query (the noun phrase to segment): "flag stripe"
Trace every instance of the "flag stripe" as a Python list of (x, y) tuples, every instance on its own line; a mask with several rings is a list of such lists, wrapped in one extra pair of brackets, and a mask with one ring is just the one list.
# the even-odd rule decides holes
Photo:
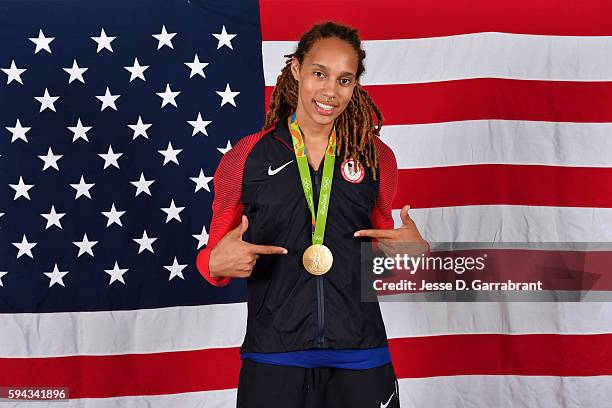
[(612, 207), (612, 172), (612, 168), (568, 167), (550, 166), (490, 164), (452, 166), (418, 169), (400, 169), (399, 174), (399, 187), (393, 203), (393, 208), (400, 208), (408, 202), (413, 208), (425, 208), (470, 205), (487, 205), (494, 204), (574, 207)]
[[(0, 341), (3, 358), (17, 359), (29, 357), (72, 357), (80, 355), (94, 356), (157, 353), (239, 347), (244, 339), (247, 308), (245, 302), (210, 306), (194, 306), (115, 312), (59, 313), (42, 314), (35, 320), (28, 314), (0, 314), (0, 327), (4, 328)], [(384, 302), (385, 297), (380, 297), (380, 305), (388, 338), (417, 337), (436, 335), (479, 333), (500, 334), (526, 334), (539, 333), (572, 334), (590, 334), (612, 332), (612, 303), (598, 302), (538, 303), (536, 308), (529, 302), (460, 302), (456, 303), (436, 302)], [(75, 321), (79, 323), (79, 337), (73, 337)], [(558, 324), (557, 315), (564, 315), (563, 324)], [(159, 324), (169, 329), (159, 334)], [(37, 333), (37, 341), (31, 340), (31, 333)], [(138, 327), (137, 336), (129, 327)]]
[[(362, 38), (369, 40), (378, 39), (432, 37), (487, 31), (558, 35), (596, 35), (600, 36), (612, 34), (612, 29), (606, 16), (612, 15), (612, 5), (604, 0), (592, 0), (587, 3), (573, 2), (560, 8), (553, 0), (541, 1), (536, 4), (527, 0), (520, 0), (501, 4), (478, 0), (474, 1), (464, 0), (441, 4), (434, 2), (406, 2), (395, 0), (383, 0), (375, 2), (340, 1), (336, 2), (318, 1), (303, 2), (296, 0), (286, 1), (260, 1), (263, 40), (296, 40), (316, 22), (333, 20), (357, 27)], [(300, 19), (292, 19), (291, 24), (287, 24), (287, 13)]]
[(581, 123), (497, 120), (476, 120), (427, 124), (382, 126), (381, 138), (396, 154), (398, 168), (407, 169), (476, 164), (534, 164), (558, 166), (595, 167), (612, 167), (612, 123)]
[[(485, 119), (532, 120), (559, 122), (612, 122), (612, 82), (584, 82), (521, 80), (489, 78), (474, 79), (428, 83), (385, 86), (368, 86), (364, 87), (375, 101), (383, 113), (387, 125), (427, 123)], [(266, 87), (266, 107), (268, 102), (273, 87)], [(465, 102), (468, 94), (470, 103)]]
[[(423, 237), (431, 241), (444, 242), (566, 242), (612, 242), (612, 209), (606, 208), (491, 205), (481, 206), (469, 206), (411, 209), (410, 213)], [(416, 187), (414, 193), (403, 202), (397, 202), (392, 213), (396, 228), (402, 225), (400, 215), (401, 204), (411, 204), (414, 197), (418, 196), (420, 189)]]
[[(612, 64), (607, 63), (612, 59), (612, 37), (544, 36), (487, 32), (446, 37), (365, 41), (362, 44), (367, 56), (364, 62), (366, 70), (360, 80), (361, 85), (392, 85), (444, 81), (475, 78), (500, 78), (536, 80), (593, 81), (612, 81)], [(298, 41), (267, 41), (262, 44), (262, 51), (265, 82), (267, 86), (275, 86), (278, 75), (285, 64), (284, 55), (294, 53)], [(578, 59), (581, 64), (574, 64)]]
[(399, 391), (402, 408), (420, 408), (424, 407), (447, 408), (467, 407), (476, 408), (489, 408), (493, 407), (508, 408), (560, 407), (576, 408), (605, 406), (602, 401), (608, 401), (612, 387), (612, 376), (586, 377), (519, 376), (507, 375), (503, 376), (465, 375), (467, 376), (437, 377), (399, 380)]
[[(389, 345), (398, 378), (415, 378), (454, 375), (502, 375), (591, 376), (612, 374), (612, 352), (608, 346), (612, 340), (612, 334), (584, 335), (530, 334), (521, 335), (471, 334), (389, 339)], [(6, 386), (45, 386), (50, 387), (74, 384), (70, 390), (71, 398), (102, 397), (178, 393), (232, 388), (236, 388), (240, 367), (239, 348), (226, 348), (163, 353), (138, 354), (107, 356), (87, 356), (17, 359), (0, 359), (0, 383)], [(76, 383), (72, 380), (76, 370), (80, 375), (80, 381)], [(435, 355), (437, 363), (432, 365), (430, 357)], [(565, 355), (564, 359), (558, 359), (559, 352)], [(512, 358), (499, 358), (510, 354)]]

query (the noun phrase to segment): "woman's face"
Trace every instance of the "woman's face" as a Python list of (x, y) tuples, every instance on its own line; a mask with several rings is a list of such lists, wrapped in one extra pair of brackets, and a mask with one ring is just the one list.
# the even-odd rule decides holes
[(350, 44), (337, 38), (324, 38), (316, 41), (304, 58), (302, 65), (294, 58), (291, 68), (293, 76), (298, 82), (299, 93), (297, 110), (301, 121), (306, 120), (319, 125), (330, 125), (344, 110), (351, 99), (356, 82), (356, 75), (358, 67), (358, 58), (357, 54)]

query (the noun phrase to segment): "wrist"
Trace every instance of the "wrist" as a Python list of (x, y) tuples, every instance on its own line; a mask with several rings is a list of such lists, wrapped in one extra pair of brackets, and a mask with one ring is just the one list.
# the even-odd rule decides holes
[(218, 277), (214, 274), (212, 266), (213, 262), (214, 247), (211, 251), (209, 259), (208, 272), (209, 276), (212, 278), (216, 278)]

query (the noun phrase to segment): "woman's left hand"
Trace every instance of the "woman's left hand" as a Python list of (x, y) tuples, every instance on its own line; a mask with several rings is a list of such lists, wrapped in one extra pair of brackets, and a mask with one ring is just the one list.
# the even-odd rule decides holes
[(417, 256), (430, 250), (429, 243), (423, 239), (414, 222), (408, 214), (409, 205), (404, 205), (401, 211), (400, 215), (402, 222), (402, 226), (396, 229), (367, 229), (359, 230), (354, 233), (354, 237), (367, 237), (376, 238), (378, 246), (388, 257), (393, 257), (397, 254), (406, 254), (412, 256)]

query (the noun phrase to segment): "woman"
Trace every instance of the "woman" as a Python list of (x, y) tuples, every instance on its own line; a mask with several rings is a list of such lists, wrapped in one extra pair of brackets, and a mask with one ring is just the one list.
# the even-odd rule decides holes
[(248, 297), (247, 334), (240, 349), (242, 361), (238, 389), (238, 407), (399, 407), (399, 392), (378, 302), (361, 301), (360, 251), (361, 237), (376, 239), (379, 248), (389, 255), (397, 243), (413, 242), (428, 248), (408, 214), (408, 205), (401, 210), (402, 227), (394, 230), (391, 208), (397, 182), (397, 166), (394, 153), (378, 138), (383, 115), (358, 82), (364, 71), (364, 54), (356, 29), (329, 22), (313, 27), (303, 35), (294, 53), (289, 56), (275, 86), (263, 130), (243, 138), (223, 157), (214, 177), (215, 195), (208, 247), (198, 254), (197, 265), (204, 278), (215, 286), (226, 286), (232, 278), (247, 277)]

